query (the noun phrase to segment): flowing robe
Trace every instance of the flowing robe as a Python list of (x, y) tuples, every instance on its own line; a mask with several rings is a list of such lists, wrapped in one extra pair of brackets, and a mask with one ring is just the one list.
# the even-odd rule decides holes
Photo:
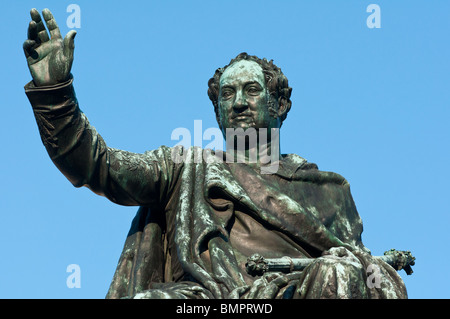
[[(216, 154), (210, 162), (202, 159), (202, 150), (194, 147), (188, 149), (164, 147), (138, 154), (108, 147), (79, 107), (71, 81), (50, 87), (34, 87), (32, 81), (24, 88), (32, 106), (42, 140), (53, 162), (75, 187), (84, 186), (118, 204), (140, 206), (133, 221), (106, 298), (407, 298), (404, 282), (391, 266), (372, 256), (361, 240), (362, 223), (351, 195), (349, 183), (337, 173), (319, 171), (317, 166), (294, 154), (284, 155), (280, 158), (278, 171), (273, 174), (260, 174), (258, 169), (246, 164), (225, 162), (223, 155)], [(245, 261), (252, 253), (259, 253), (267, 258), (283, 257), (314, 258), (314, 262), (302, 271), (268, 273), (261, 276), (249, 276), (245, 270)], [(367, 284), (367, 269), (368, 265), (377, 265), (380, 271), (379, 286), (370, 288)], [(184, 161), (174, 161), (176, 155)]]

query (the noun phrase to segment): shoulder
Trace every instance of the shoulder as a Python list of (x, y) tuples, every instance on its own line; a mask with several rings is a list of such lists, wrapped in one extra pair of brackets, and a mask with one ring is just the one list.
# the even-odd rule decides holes
[(318, 165), (315, 163), (309, 162), (304, 158), (296, 154), (283, 154), (283, 160), (294, 168), (295, 168), (292, 174), (293, 179), (308, 181), (322, 184), (323, 183), (330, 183), (344, 185), (349, 185), (348, 181), (341, 175), (335, 172), (325, 171), (319, 170)]

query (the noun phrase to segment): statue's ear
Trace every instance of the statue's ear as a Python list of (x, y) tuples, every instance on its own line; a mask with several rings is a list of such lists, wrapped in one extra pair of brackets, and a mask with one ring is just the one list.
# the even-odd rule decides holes
[(218, 102), (216, 101), (213, 102), (213, 103), (215, 110), (216, 120), (220, 129), (221, 131), (222, 129), (220, 114), (220, 106)]
[(278, 101), (279, 106), (278, 111), (278, 115), (279, 117), (283, 117), (289, 110), (291, 106), (291, 101), (287, 99), (284, 97), (280, 97)]

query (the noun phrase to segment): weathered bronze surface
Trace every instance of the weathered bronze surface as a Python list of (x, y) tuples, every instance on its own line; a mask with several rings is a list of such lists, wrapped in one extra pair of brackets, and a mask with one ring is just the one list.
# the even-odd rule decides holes
[[(50, 10), (42, 12), (50, 37), (37, 10), (33, 9), (24, 50), (33, 80), (24, 87), (33, 109), (42, 140), (53, 162), (75, 187), (84, 186), (118, 204), (139, 206), (106, 298), (407, 298), (407, 293), (403, 281), (396, 271), (402, 268), (410, 272), (415, 259), (409, 254), (392, 252), (384, 258), (372, 256), (361, 240), (362, 223), (351, 195), (348, 182), (336, 173), (320, 171), (317, 166), (294, 154), (281, 154), (278, 147), (279, 135), (275, 135), (291, 108), (291, 89), (285, 76), (272, 62), (242, 53), (223, 68), (219, 68), (208, 83), (208, 94), (214, 106), (219, 126), (226, 137), (228, 129), (255, 129), (259, 133), (256, 146), (246, 139), (243, 158), (248, 160), (254, 148), (264, 148), (267, 152), (258, 154), (256, 162), (225, 161), (226, 153), (215, 152), (212, 161), (205, 161), (199, 148), (170, 148), (165, 146), (140, 154), (109, 148), (79, 108), (70, 71), (73, 60), (75, 31), (70, 31), (63, 39)], [(248, 258), (255, 254), (265, 257), (271, 264), (258, 273), (248, 272)], [(368, 267), (376, 265), (379, 269), (377, 286), (368, 284)], [(268, 163), (277, 167), (272, 173), (262, 172)], [(262, 139), (262, 129), (266, 129), (267, 139)], [(177, 155), (184, 161), (173, 161)]]

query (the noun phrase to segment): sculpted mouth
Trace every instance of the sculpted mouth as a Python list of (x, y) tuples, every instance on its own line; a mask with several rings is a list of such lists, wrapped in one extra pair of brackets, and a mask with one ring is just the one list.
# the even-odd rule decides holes
[(252, 119), (250, 115), (236, 115), (238, 116), (234, 116), (233, 119), (235, 121), (247, 121)]

